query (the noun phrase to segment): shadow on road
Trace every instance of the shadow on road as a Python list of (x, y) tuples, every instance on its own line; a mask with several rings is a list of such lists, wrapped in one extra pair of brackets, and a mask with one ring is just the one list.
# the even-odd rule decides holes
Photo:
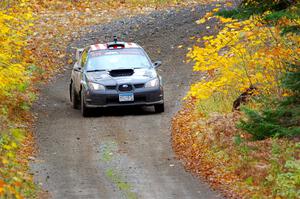
[(119, 116), (136, 116), (147, 115), (151, 115), (158, 114), (154, 112), (154, 108), (152, 107), (133, 106), (127, 106), (125, 107), (113, 107), (101, 108), (91, 109), (90, 112), (89, 117), (97, 117), (114, 116), (118, 117)]

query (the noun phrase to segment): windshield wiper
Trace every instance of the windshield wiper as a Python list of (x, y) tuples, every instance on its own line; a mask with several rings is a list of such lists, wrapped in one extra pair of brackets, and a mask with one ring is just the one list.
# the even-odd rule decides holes
[(96, 69), (94, 70), (89, 70), (85, 72), (102, 72), (107, 70), (100, 69)]

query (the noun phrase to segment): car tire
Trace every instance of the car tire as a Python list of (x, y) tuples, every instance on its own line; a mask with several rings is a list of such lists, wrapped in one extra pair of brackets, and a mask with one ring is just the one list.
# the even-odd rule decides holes
[(72, 107), (75, 109), (79, 109), (80, 101), (78, 98), (78, 95), (77, 97), (76, 93), (73, 83), (70, 85), (70, 96), (72, 104)]
[(81, 113), (83, 117), (88, 117), (89, 115), (89, 109), (90, 108), (86, 107), (84, 94), (82, 92), (81, 94)]
[(156, 113), (160, 113), (164, 112), (164, 104), (165, 103), (161, 104), (154, 105), (154, 108)]

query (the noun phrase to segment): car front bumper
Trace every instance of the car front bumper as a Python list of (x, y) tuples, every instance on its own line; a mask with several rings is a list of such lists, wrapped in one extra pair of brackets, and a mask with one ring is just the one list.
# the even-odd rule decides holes
[[(164, 103), (163, 94), (163, 90), (160, 86), (160, 88), (152, 89), (148, 89), (144, 88), (126, 92), (122, 92), (114, 90), (98, 91), (94, 91), (88, 90), (84, 92), (85, 96), (85, 99), (86, 107), (93, 108), (109, 107), (120, 106), (130, 106), (134, 105), (147, 106), (158, 104), (162, 104)], [(134, 101), (130, 102), (120, 102), (119, 99), (119, 94), (121, 94), (122, 93), (133, 93), (134, 97)]]

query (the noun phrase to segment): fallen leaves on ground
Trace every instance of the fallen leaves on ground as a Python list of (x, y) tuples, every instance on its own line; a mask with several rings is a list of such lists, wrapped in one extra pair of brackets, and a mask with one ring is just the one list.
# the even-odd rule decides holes
[[(268, 184), (266, 180), (274, 168), (280, 165), (285, 165), (291, 156), (299, 159), (300, 149), (294, 146), (296, 141), (284, 139), (276, 140), (269, 139), (261, 141), (251, 141), (249, 135), (238, 131), (236, 127), (236, 122), (241, 118), (241, 113), (237, 112), (226, 114), (213, 113), (208, 116), (203, 115), (197, 108), (195, 100), (188, 100), (172, 121), (172, 146), (177, 156), (184, 164), (186, 169), (190, 171), (202, 179), (204, 178), (213, 188), (221, 191), (226, 197), (233, 198), (273, 198), (272, 188), (273, 184)], [(238, 143), (236, 135), (239, 134), (248, 142)], [(274, 158), (274, 146), (279, 148), (278, 157)], [(274, 165), (274, 159), (279, 163)], [(261, 185), (265, 182), (264, 186)]]

